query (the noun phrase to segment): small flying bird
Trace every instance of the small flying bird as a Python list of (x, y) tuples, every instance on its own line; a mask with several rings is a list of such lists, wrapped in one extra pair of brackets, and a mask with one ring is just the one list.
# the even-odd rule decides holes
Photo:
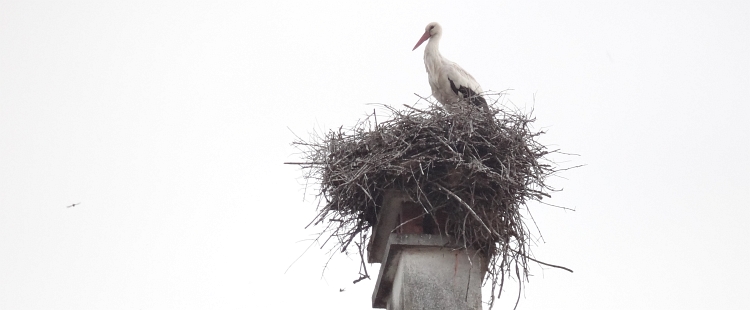
[(466, 102), (479, 107), (488, 112), (489, 110), (486, 100), (481, 95), (483, 92), (478, 82), (467, 72), (457, 64), (443, 57), (439, 51), (439, 42), (442, 36), (442, 27), (436, 22), (432, 22), (427, 25), (424, 33), (413, 49), (414, 50), (418, 47), (425, 41), (429, 40), (426, 46), (424, 54), (424, 60), (430, 86), (432, 91), (432, 95), (450, 112), (456, 109), (456, 105), (462, 102)]
[(79, 203), (75, 203), (67, 206), (66, 208), (71, 208), (76, 206), (82, 203), (80, 203), (79, 201)]

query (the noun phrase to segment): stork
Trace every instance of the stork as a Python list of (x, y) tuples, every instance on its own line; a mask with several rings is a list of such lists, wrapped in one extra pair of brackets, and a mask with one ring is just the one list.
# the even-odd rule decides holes
[(414, 50), (418, 47), (425, 41), (429, 40), (425, 48), (424, 59), (426, 70), (428, 74), (428, 80), (432, 91), (432, 95), (445, 107), (448, 112), (454, 111), (461, 102), (467, 102), (488, 112), (489, 110), (486, 100), (482, 96), (482, 90), (478, 82), (467, 72), (457, 64), (443, 57), (439, 51), (439, 42), (442, 36), (442, 27), (437, 22), (433, 22), (426, 25), (424, 33), (413, 49)]

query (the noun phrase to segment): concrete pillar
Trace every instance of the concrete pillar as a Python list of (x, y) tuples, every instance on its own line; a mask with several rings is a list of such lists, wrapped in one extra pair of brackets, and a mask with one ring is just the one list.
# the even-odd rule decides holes
[(373, 231), (368, 248), (368, 261), (382, 263), (372, 298), (372, 308), (385, 308), (389, 310), (449, 310), (481, 310), (481, 284), (486, 271), (488, 262), (485, 256), (475, 250), (465, 249), (450, 238), (432, 228), (444, 225), (444, 219), (423, 218), (421, 206), (410, 201), (401, 192), (394, 191), (386, 193), (378, 222)]
[(481, 285), (486, 269), (487, 262), (483, 255), (474, 251), (468, 251), (450, 243), (447, 237), (437, 235), (415, 234), (392, 234), (380, 271), (373, 296), (373, 308), (385, 308), (389, 310), (414, 310), (418, 309), (443, 310), (481, 310)]

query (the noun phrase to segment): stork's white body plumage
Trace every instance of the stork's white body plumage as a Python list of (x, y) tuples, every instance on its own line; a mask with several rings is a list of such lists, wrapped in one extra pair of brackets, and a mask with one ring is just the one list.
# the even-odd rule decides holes
[(482, 108), (487, 111), (488, 107), (486, 101), (482, 96), (483, 92), (478, 82), (466, 71), (457, 64), (443, 57), (439, 51), (439, 43), (442, 36), (442, 28), (438, 23), (434, 22), (427, 25), (424, 34), (415, 46), (413, 50), (420, 46), (425, 40), (429, 40), (425, 48), (424, 57), (425, 67), (428, 74), (428, 80), (432, 91), (432, 95), (450, 112), (456, 110), (460, 104), (464, 104), (468, 103)]

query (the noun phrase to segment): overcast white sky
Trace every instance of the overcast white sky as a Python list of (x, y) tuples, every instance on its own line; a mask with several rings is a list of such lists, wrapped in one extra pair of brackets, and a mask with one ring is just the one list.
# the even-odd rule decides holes
[[(326, 253), (313, 249), (285, 271), (307, 246), (314, 231), (302, 229), (314, 215), (315, 201), (304, 198), (299, 170), (281, 163), (295, 159), (291, 131), (304, 136), (312, 130), (350, 125), (373, 109), (371, 102), (400, 106), (430, 92), (420, 50), (411, 51), (429, 21), (441, 22), (444, 29), (441, 52), (471, 72), (485, 90), (515, 89), (508, 96), (518, 107), (535, 110), (537, 128), (549, 130), (541, 142), (581, 155), (564, 164), (587, 164), (550, 181), (564, 189), (548, 202), (577, 209), (573, 213), (537, 204), (530, 205), (546, 241), (534, 249), (537, 258), (575, 269), (575, 274), (535, 267), (519, 309), (749, 309), (750, 205), (750, 5), (745, 1), (417, 1), (337, 2), (309, 1), (0, 1), (0, 309), (368, 309), (378, 265), (371, 266), (372, 280), (352, 285), (357, 270), (355, 259), (335, 258), (333, 267), (321, 278)], [(498, 310), (515, 300), (507, 298)]]

